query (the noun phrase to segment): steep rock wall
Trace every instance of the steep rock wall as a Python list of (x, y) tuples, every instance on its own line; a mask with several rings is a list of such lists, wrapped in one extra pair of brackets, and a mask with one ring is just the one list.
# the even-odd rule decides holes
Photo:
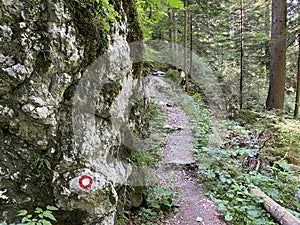
[(141, 131), (146, 126), (141, 118), (142, 112), (146, 106), (145, 88), (147, 84), (144, 79), (140, 79), (140, 62), (141, 50), (138, 44), (130, 51), (129, 43), (142, 39), (140, 28), (136, 22), (136, 11), (133, 1), (116, 1), (114, 5), (120, 16), (118, 22), (111, 24), (110, 32), (103, 32), (99, 26), (95, 24), (89, 11), (72, 0), (0, 0), (0, 19), (0, 155), (0, 221), (16, 222), (16, 212), (21, 209), (31, 210), (35, 207), (57, 206), (60, 210), (56, 214), (59, 224), (113, 224), (121, 191), (128, 181), (133, 169), (129, 162), (131, 152), (134, 147), (132, 134), (133, 130)]

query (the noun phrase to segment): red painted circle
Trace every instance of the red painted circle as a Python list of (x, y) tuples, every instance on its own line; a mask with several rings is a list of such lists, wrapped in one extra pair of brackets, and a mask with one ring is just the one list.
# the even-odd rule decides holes
[(92, 177), (91, 177), (87, 175), (83, 175), (85, 176), (81, 176), (79, 179), (79, 186), (84, 189), (87, 189), (91, 187), (93, 183), (93, 181)]

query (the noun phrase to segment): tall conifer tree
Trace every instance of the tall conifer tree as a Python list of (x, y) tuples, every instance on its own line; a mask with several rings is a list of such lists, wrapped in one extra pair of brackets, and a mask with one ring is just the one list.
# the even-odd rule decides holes
[(269, 90), (266, 105), (267, 109), (283, 109), (284, 105), (285, 86), (286, 72), (286, 17), (287, 7), (286, 0), (272, 0), (272, 13), (271, 36), (271, 42), (270, 46), (271, 51), (270, 64)]

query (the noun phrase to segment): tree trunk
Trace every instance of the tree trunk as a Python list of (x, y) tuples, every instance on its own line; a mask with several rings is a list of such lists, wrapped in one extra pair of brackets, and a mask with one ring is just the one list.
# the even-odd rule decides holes
[(240, 88), (239, 99), (240, 109), (244, 108), (243, 107), (243, 74), (243, 50), (244, 52), (243, 45), (243, 0), (241, 0), (240, 7), (241, 7), (240, 12)]
[(178, 50), (177, 47), (176, 42), (177, 44), (177, 27), (176, 18), (176, 14), (174, 9), (171, 9), (171, 19), (172, 27), (171, 25), (172, 35), (172, 47), (175, 54), (170, 57), (172, 57), (172, 61), (176, 62), (177, 63), (178, 63), (177, 60), (178, 59), (174, 59), (174, 55), (177, 55)]
[(294, 118), (297, 118), (299, 113), (299, 107), (300, 91), (300, 32), (298, 32), (298, 47), (299, 47), (298, 51), (298, 55), (297, 72), (297, 81), (296, 96), (295, 105), (294, 114)]
[[(171, 43), (171, 44), (170, 48), (171, 52), (175, 52), (175, 25), (174, 12), (172, 8), (170, 8), (168, 13), (169, 21), (169, 40)], [(174, 54), (173, 54), (170, 56), (171, 58), (172, 63), (174, 60)]]
[(184, 0), (184, 5), (185, 9), (184, 16), (184, 71), (186, 75), (186, 92), (188, 89), (188, 84), (187, 67), (187, 61), (188, 55), (187, 57), (188, 43), (188, 1), (186, 0)]
[(270, 67), (269, 90), (267, 99), (266, 104), (266, 109), (283, 109), (284, 103), (285, 86), (286, 72), (286, 33), (285, 35), (286, 29), (286, 12), (287, 8), (286, 4), (286, 0), (272, 0), (272, 17), (271, 40), (271, 48)]
[(300, 225), (300, 221), (285, 209), (278, 204), (263, 192), (259, 189), (251, 189), (250, 192), (257, 196), (262, 198), (264, 201), (264, 206), (265, 208), (279, 224), (284, 225)]
[(168, 13), (169, 25), (168, 30), (169, 42), (170, 40), (172, 44), (173, 40), (173, 31), (172, 29), (173, 25), (172, 21), (173, 23), (172, 16), (172, 10), (173, 9), (169, 8)]
[[(264, 54), (265, 54), (264, 58), (269, 60), (266, 60), (264, 61), (262, 66), (266, 67), (265, 68), (266, 74), (264, 74), (264, 77), (261, 77), (266, 80), (266, 81), (265, 85), (269, 84), (267, 83), (268, 79), (267, 80), (267, 75), (270, 74), (270, 43), (266, 42), (265, 41), (264, 48)], [(271, 9), (270, 4), (271, 3), (269, 0), (265, 0), (265, 4), (266, 6), (264, 12), (264, 22), (265, 20), (264, 26), (264, 30), (267, 31), (268, 31), (268, 35), (270, 35), (271, 31), (270, 10)]]
[(189, 59), (190, 57), (189, 62), (189, 74), (187, 74), (191, 76), (190, 77), (192, 76), (192, 67), (193, 61), (192, 63), (193, 59), (192, 55), (193, 51), (193, 26), (192, 19), (193, 21), (192, 12), (190, 12), (189, 20), (190, 22), (189, 30), (190, 36), (190, 54)]

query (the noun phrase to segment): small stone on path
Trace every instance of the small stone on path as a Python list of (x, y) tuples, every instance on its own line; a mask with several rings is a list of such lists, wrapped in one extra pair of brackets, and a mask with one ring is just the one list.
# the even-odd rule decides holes
[(203, 219), (201, 217), (197, 217), (196, 220), (198, 222), (202, 222)]

